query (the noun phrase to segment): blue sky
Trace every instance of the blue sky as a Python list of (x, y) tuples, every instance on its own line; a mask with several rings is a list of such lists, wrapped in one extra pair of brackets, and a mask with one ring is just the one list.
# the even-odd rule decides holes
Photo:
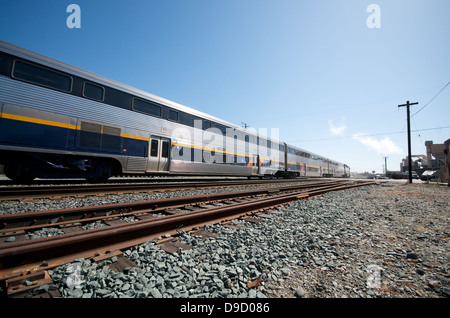
[[(278, 128), (281, 140), (350, 165), (353, 171), (383, 171), (384, 157), (388, 157), (388, 170), (398, 170), (401, 161), (407, 154), (406, 109), (397, 107), (409, 100), (420, 104), (411, 107), (411, 116), (428, 103), (450, 80), (450, 1), (446, 0), (235, 0), (146, 0), (120, 1), (44, 0), (38, 1), (0, 0), (0, 39), (23, 47), (207, 113), (238, 125), (244, 122), (257, 130)], [(441, 143), (450, 138), (450, 84), (436, 98), (412, 118), (412, 154), (425, 154), (425, 140)], [(68, 28), (66, 22), (70, 14), (66, 10), (71, 3), (79, 5), (81, 28)], [(367, 23), (374, 11), (367, 11), (369, 4), (376, 4), (380, 10), (380, 28), (369, 28)]]

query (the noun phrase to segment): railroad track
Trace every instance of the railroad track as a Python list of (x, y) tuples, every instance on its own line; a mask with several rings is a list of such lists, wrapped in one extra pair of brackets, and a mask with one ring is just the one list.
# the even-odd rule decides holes
[[(279, 187), (204, 195), (163, 199), (61, 210), (26, 213), (0, 216), (0, 281), (3, 282), (4, 289), (8, 289), (12, 281), (25, 280), (27, 276), (41, 274), (45, 283), (49, 278), (43, 274), (48, 269), (68, 263), (79, 258), (93, 258), (99, 260), (117, 255), (124, 249), (164, 236), (170, 240), (180, 231), (188, 232), (195, 228), (200, 228), (207, 224), (216, 223), (225, 223), (235, 218), (248, 218), (267, 209), (288, 203), (292, 201), (322, 194), (326, 192), (341, 190), (373, 184), (373, 182), (358, 183), (354, 182), (337, 181)], [(25, 237), (27, 233), (45, 227), (57, 227), (63, 230), (66, 234), (30, 240)], [(81, 225), (97, 221), (103, 221), (107, 226), (89, 230), (84, 230)], [(133, 217), (136, 221), (128, 223), (122, 219), (128, 217)]]
[(161, 182), (129, 183), (125, 184), (121, 183), (91, 184), (83, 184), (40, 186), (34, 186), (0, 187), (0, 201), (9, 201), (18, 200), (23, 202), (39, 198), (57, 199), (70, 196), (82, 197), (89, 195), (121, 194), (125, 193), (148, 192), (177, 190), (198, 189), (215, 187), (243, 186), (248, 185), (271, 184), (297, 182), (305, 181), (306, 179), (287, 179), (280, 180), (274, 179), (272, 180), (217, 180), (195, 181)]

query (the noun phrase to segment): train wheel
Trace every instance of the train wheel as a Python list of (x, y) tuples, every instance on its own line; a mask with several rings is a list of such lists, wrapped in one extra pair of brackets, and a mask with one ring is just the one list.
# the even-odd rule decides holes
[(106, 162), (101, 162), (96, 166), (94, 175), (92, 176), (86, 177), (86, 180), (90, 182), (106, 182), (113, 174), (113, 167), (110, 163)]
[(36, 177), (33, 171), (34, 166), (32, 161), (25, 161), (18, 159), (18, 160), (7, 163), (4, 168), (4, 174), (9, 178), (18, 183), (31, 183)]

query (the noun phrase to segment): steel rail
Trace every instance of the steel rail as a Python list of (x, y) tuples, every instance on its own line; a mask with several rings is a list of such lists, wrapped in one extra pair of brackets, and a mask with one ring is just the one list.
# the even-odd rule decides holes
[(273, 183), (305, 182), (301, 179), (297, 180), (241, 180), (199, 181), (191, 182), (193, 181), (179, 182), (149, 183), (111, 184), (91, 185), (93, 184), (54, 186), (32, 186), (0, 187), (0, 201), (19, 200), (39, 198), (49, 198), (69, 196), (76, 196), (94, 194), (106, 194), (125, 193), (142, 192), (163, 191), (185, 189), (196, 189), (212, 187), (239, 186), (255, 185)]
[(271, 188), (266, 188), (229, 192), (192, 196), (139, 201), (115, 204), (112, 204), (46, 211), (41, 211), (11, 214), (0, 215), (0, 232), (11, 231), (17, 228), (21, 230), (28, 228), (34, 229), (51, 226), (56, 226), (78, 221), (86, 222), (95, 217), (99, 219), (106, 216), (108, 217), (132, 215), (137, 210), (147, 210), (147, 212), (154, 212), (159, 211), (165, 208), (175, 208), (192, 204), (199, 204), (204, 202), (221, 200), (247, 196), (252, 195), (259, 195), (277, 192), (290, 191), (307, 188), (334, 185), (342, 182), (330, 182), (310, 183), (283, 187)]
[[(348, 185), (342, 185), (324, 186), (314, 190), (302, 189), (294, 192), (270, 196), (262, 199), (178, 214), (130, 223), (111, 226), (83, 232), (77, 232), (27, 241), (12, 243), (8, 245), (3, 244), (0, 248), (0, 280), (13, 277), (23, 270), (22, 265), (28, 265), (28, 268), (43, 270), (69, 262), (81, 257), (87, 258), (110, 251), (119, 250), (143, 243), (166, 233), (175, 234), (180, 230), (187, 231), (197, 226), (240, 217), (250, 212), (286, 203), (295, 200), (321, 194), (330, 191), (340, 190), (373, 184), (373, 182)], [(45, 265), (42, 269), (42, 263), (45, 259)]]

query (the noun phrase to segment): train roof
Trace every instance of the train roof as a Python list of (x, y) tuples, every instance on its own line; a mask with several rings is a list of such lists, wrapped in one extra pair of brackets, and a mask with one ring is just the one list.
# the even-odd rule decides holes
[[(304, 152), (309, 154), (310, 155), (315, 156), (316, 158), (329, 160), (337, 164), (341, 165), (345, 165), (345, 164), (340, 162), (323, 156), (312, 152), (299, 147), (288, 144), (285, 145), (289, 148), (290, 148)], [(347, 164), (346, 166), (348, 167)]]
[(0, 51), (22, 58), (44, 65), (48, 67), (74, 75), (94, 82), (100, 84), (129, 93), (142, 98), (171, 107), (175, 109), (189, 113), (193, 115), (207, 119), (232, 128), (238, 129), (243, 131), (242, 127), (236, 125), (202, 112), (195, 109), (169, 100), (147, 92), (119, 82), (110, 79), (60, 61), (43, 55), (26, 49), (4, 41), (0, 40)]

